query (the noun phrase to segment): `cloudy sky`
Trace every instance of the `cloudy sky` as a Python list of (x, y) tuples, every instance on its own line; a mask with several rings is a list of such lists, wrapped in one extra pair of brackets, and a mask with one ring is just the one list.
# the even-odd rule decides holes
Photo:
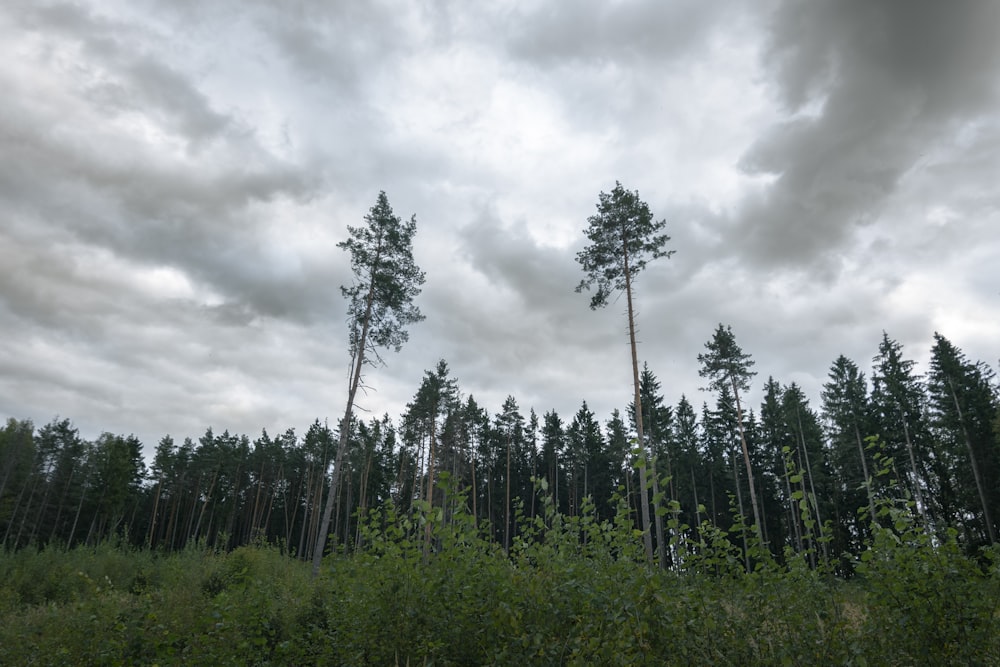
[(637, 282), (641, 351), (672, 404), (684, 393), (700, 406), (697, 356), (719, 322), (732, 325), (738, 342), (758, 363), (750, 405), (759, 405), (765, 377), (802, 384), (815, 403), (832, 361), (844, 353), (867, 371), (884, 329), (924, 368), (935, 330), (975, 358), (996, 366), (1000, 344), (1000, 4), (986, 0), (809, 1), (581, 0), (570, 2), (143, 0), (9, 0), (0, 6), (0, 416), (46, 421), (68, 416), (89, 439), (104, 431), (137, 434), (151, 448), (162, 435), (198, 437), (209, 426), (254, 436), (339, 416), (347, 394), (346, 306), (337, 287), (351, 280), (346, 254), (336, 247), (385, 190), (397, 214), (419, 221), (414, 256), (428, 278), (417, 303), (426, 316), (404, 348), (366, 376), (372, 390), (359, 403), (374, 414), (399, 415), (426, 371), (445, 358), (461, 388), (495, 413), (508, 393), (540, 415), (553, 408), (568, 420), (585, 399), (602, 421), (631, 398), (631, 381), (623, 299), (596, 313), (573, 289), (583, 276), (575, 258), (599, 195), (621, 181), (666, 221), (675, 257), (650, 264)]

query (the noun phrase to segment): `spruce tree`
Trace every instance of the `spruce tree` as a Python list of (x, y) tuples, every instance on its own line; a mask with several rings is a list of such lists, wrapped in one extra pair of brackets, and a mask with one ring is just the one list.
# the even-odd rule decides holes
[(992, 371), (986, 364), (969, 362), (961, 351), (942, 335), (935, 333), (927, 385), (930, 402), (931, 420), (937, 439), (950, 455), (957, 481), (963, 517), (975, 517), (975, 530), (983, 532), (975, 542), (995, 543), (998, 493), (995, 484), (989, 483), (1000, 471), (998, 450), (992, 427), (992, 421), (1000, 408)]
[(747, 475), (751, 503), (758, 539), (764, 543), (754, 476), (746, 434), (743, 422), (743, 414), (739, 394), (740, 390), (748, 391), (750, 380), (756, 373), (750, 370), (754, 364), (750, 354), (745, 354), (736, 342), (731, 328), (720, 323), (709, 342), (705, 346), (708, 352), (697, 355), (702, 367), (699, 371), (700, 376), (709, 379), (708, 389), (720, 391), (725, 387), (731, 389), (736, 408), (736, 423), (739, 433), (742, 452)]
[[(869, 466), (869, 455), (863, 441), (871, 434), (869, 424), (871, 411), (865, 377), (856, 363), (841, 354), (832, 365), (822, 391), (822, 413), (831, 445), (833, 462), (844, 488), (841, 495), (841, 517), (851, 517), (852, 522), (858, 518), (858, 510), (867, 504), (869, 518), (874, 517), (875, 507), (872, 476)], [(856, 533), (859, 537), (864, 535), (868, 530), (866, 521), (857, 521)], [(860, 490), (864, 491), (864, 500), (857, 495)]]

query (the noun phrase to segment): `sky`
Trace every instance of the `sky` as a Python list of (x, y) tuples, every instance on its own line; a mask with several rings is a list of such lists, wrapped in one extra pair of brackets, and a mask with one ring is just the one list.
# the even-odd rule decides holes
[(255, 436), (340, 418), (347, 398), (347, 307), (338, 287), (352, 282), (347, 254), (337, 247), (385, 191), (397, 216), (418, 220), (413, 256), (427, 277), (416, 303), (427, 319), (410, 327), (410, 342), (366, 374), (361, 416), (401, 415), (426, 373), (444, 358), (461, 390), (495, 414), (510, 394), (524, 413), (556, 411), (568, 422), (584, 400), (602, 422), (631, 401), (632, 381), (623, 296), (597, 312), (574, 288), (584, 276), (576, 259), (600, 194), (621, 185), (638, 192), (671, 237), (672, 258), (652, 261), (636, 279), (639, 355), (659, 379), (666, 403), (709, 401), (696, 359), (719, 323), (729, 325), (758, 372), (745, 403), (759, 407), (765, 378), (801, 385), (816, 407), (831, 364), (842, 353), (868, 372), (884, 330), (925, 373), (934, 331), (995, 369), (1000, 351), (1000, 4), (987, 0), (763, 0), (718, 4), (699, 0), (576, 0), (572, 2), (145, 0), (6, 0), (0, 11), (0, 416), (44, 422), (69, 417), (87, 439), (106, 431), (139, 436), (149, 451), (163, 435), (198, 438), (208, 428)]

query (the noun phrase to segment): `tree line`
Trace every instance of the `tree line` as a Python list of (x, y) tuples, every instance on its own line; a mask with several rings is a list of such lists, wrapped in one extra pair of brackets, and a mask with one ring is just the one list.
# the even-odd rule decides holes
[[(944, 336), (935, 335), (928, 374), (920, 376), (899, 343), (884, 334), (868, 376), (843, 355), (833, 362), (817, 409), (798, 386), (767, 378), (759, 405), (745, 410), (747, 382), (716, 382), (710, 399), (696, 407), (687, 396), (668, 406), (655, 373), (646, 365), (639, 376), (645, 451), (637, 445), (633, 402), (602, 420), (584, 402), (572, 416), (523, 410), (511, 395), (493, 415), (471, 395), (464, 395), (444, 360), (426, 373), (402, 416), (351, 420), (329, 532), (338, 548), (358, 548), (362, 539), (359, 518), (391, 501), (401, 513), (423, 504), (446, 511), (458, 496), (497, 543), (508, 549), (520, 527), (519, 517), (539, 516), (546, 496), (562, 514), (577, 516), (589, 496), (600, 519), (613, 519), (619, 499), (627, 503), (638, 527), (643, 496), (668, 524), (665, 540), (651, 530), (655, 550), (670, 565), (672, 535), (687, 533), (693, 538), (704, 523), (728, 529), (737, 513), (752, 521), (763, 542), (778, 556), (788, 547), (799, 552), (820, 536), (829, 554), (856, 554), (869, 536), (868, 514), (877, 497), (891, 492), (912, 499), (912, 512), (928, 530), (955, 528), (969, 550), (995, 542), (1000, 505), (1000, 407), (995, 376), (985, 363), (971, 361)], [(198, 541), (226, 549), (260, 540), (281, 544), (289, 553), (309, 559), (322, 533), (321, 520), (341, 432), (317, 420), (301, 436), (293, 429), (254, 438), (208, 429), (198, 440), (161, 438), (147, 467), (137, 438), (106, 433), (91, 442), (83, 439), (68, 419), (56, 419), (36, 429), (30, 421), (10, 419), (0, 431), (0, 534), (7, 550), (30, 545), (96, 543), (118, 533), (148, 548), (176, 550)], [(710, 368), (712, 354), (735, 348), (747, 375), (749, 358), (733, 344), (731, 328), (719, 326), (708, 345), (703, 367)], [(638, 471), (654, 462), (661, 489), (643, 488)]]
[[(647, 560), (665, 567), (682, 565), (684, 540), (697, 541), (705, 528), (752, 527), (732, 534), (749, 564), (748, 531), (779, 558), (788, 550), (832, 557), (858, 554), (870, 536), (871, 519), (880, 498), (900, 496), (929, 533), (953, 528), (969, 551), (996, 542), (1000, 504), (1000, 393), (989, 365), (969, 359), (945, 337), (935, 333), (929, 373), (920, 376), (899, 343), (884, 333), (867, 378), (857, 363), (843, 356), (833, 361), (819, 407), (812, 406), (800, 387), (767, 378), (759, 408), (749, 399), (754, 362), (740, 347), (731, 328), (720, 324), (698, 357), (711, 399), (697, 407), (684, 395), (676, 405), (666, 405), (659, 380), (648, 366), (639, 369), (632, 292), (635, 278), (648, 261), (669, 256), (663, 221), (655, 222), (646, 203), (620, 185), (603, 194), (585, 232), (591, 244), (576, 257), (587, 275), (576, 291), (597, 287), (590, 308), (602, 307), (616, 291), (626, 294), (634, 387), (633, 401), (600, 420), (584, 401), (573, 416), (523, 410), (511, 395), (494, 415), (461, 390), (444, 359), (426, 373), (402, 416), (358, 419), (352, 406), (365, 369), (383, 364), (382, 349), (400, 349), (407, 339), (406, 327), (424, 318), (413, 302), (425, 280), (411, 253), (417, 220), (403, 221), (393, 213), (385, 193), (340, 247), (350, 254), (354, 282), (341, 290), (348, 301), (350, 379), (344, 417), (334, 426), (316, 420), (302, 436), (293, 429), (256, 438), (209, 429), (198, 440), (162, 438), (147, 468), (137, 438), (106, 433), (92, 442), (83, 440), (68, 419), (57, 419), (37, 429), (31, 422), (11, 418), (0, 432), (0, 535), (5, 549), (48, 544), (92, 544), (117, 534), (151, 549), (177, 550), (197, 541), (227, 549), (263, 539), (312, 564), (315, 575), (324, 552), (363, 547), (362, 522), (369, 512), (392, 503), (398, 512), (441, 512), (444, 520), (460, 501), (494, 541), (509, 550), (527, 518), (539, 517), (543, 503), (570, 517), (590, 509), (602, 520), (618, 517), (623, 503), (641, 534)], [(435, 548), (428, 522), (424, 549)]]

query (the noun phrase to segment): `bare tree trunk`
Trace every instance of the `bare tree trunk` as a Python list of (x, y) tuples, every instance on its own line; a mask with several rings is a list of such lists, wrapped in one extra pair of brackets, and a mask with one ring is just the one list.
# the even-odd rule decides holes
[[(536, 448), (532, 454), (532, 480), (537, 479), (537, 463), (538, 453)], [(536, 514), (535, 503), (536, 492), (532, 488), (530, 504), (530, 517), (534, 518)]]
[[(737, 455), (732, 449), (730, 454), (731, 458), (736, 493), (741, 520), (745, 519), (745, 513), (742, 492), (737, 463)], [(742, 540), (745, 565), (747, 571), (750, 571), (749, 551), (746, 536), (746, 531), (741, 531), (741, 536)]]
[(437, 402), (435, 401), (431, 417), (429, 448), (428, 449), (427, 480), (427, 488), (426, 497), (428, 517), (425, 526), (425, 534), (424, 553), (425, 559), (429, 554), (431, 545), (432, 531), (432, 523), (431, 518), (433, 507), (434, 475), (436, 430), (437, 406)]
[(212, 480), (204, 501), (196, 524), (195, 525), (194, 530), (195, 538), (197, 539), (207, 506), (211, 500), (211, 498), (218, 475), (218, 470), (217, 468), (213, 474)]
[[(798, 468), (800, 472), (799, 477), (800, 491), (802, 495), (802, 499), (799, 504), (799, 512), (801, 516), (801, 503), (803, 500), (808, 508), (809, 500), (809, 493), (806, 487), (806, 481), (807, 475), (803, 472), (805, 468), (802, 451), (803, 447), (797, 445), (796, 449), (798, 457)], [(815, 549), (809, 549), (808, 553), (810, 565), (814, 569), (816, 565), (815, 558)], [(812, 538), (812, 534), (808, 537)]]
[[(654, 508), (654, 522), (657, 539), (657, 548), (658, 564), (661, 569), (666, 569), (667, 565), (666, 554), (666, 546), (663, 522), (663, 518), (657, 508)], [(660, 494), (658, 476), (656, 469), (656, 462), (655, 457), (651, 460), (652, 488), (654, 498), (659, 498)]]
[[(635, 415), (635, 425), (637, 433), (637, 442), (642, 451), (642, 459), (639, 467), (641, 492), (641, 515), (644, 545), (647, 562), (653, 563), (653, 553), (647, 477), (647, 456), (644, 436), (640, 387), (640, 381), (635, 330), (635, 323), (628, 255), (626, 250), (624, 254), (624, 270), (626, 286), (628, 324), (633, 374)], [(623, 237), (623, 249), (628, 247)]]
[(327, 541), (327, 536), (339, 490), (340, 476), (347, 449), (355, 398), (360, 383), (373, 307), (375, 283), (374, 276), (369, 275), (369, 290), (366, 300), (366, 309), (362, 322), (362, 330), (352, 360), (352, 370), (347, 403), (341, 425), (335, 464), (331, 478), (327, 500), (320, 523), (320, 528), (313, 551), (312, 566), (312, 578), (318, 577), (323, 554)]
[[(45, 510), (47, 509), (47, 501), (51, 484), (48, 477), (53, 473), (54, 464), (49, 466), (43, 479), (45, 485), (40, 505), (35, 523), (31, 526), (31, 531), (29, 535), (29, 542), (34, 541), (41, 524), (44, 519)], [(31, 499), (29, 498), (29, 508)], [(27, 519), (27, 511), (25, 517)]]
[(783, 477), (786, 487), (786, 493), (789, 505), (788, 507), (790, 523), (793, 529), (793, 539), (798, 552), (802, 552), (803, 548), (799, 517), (792, 494), (788, 464), (783, 460), (784, 473)]
[(365, 466), (362, 472), (360, 483), (359, 496), (359, 506), (355, 540), (355, 550), (358, 551), (362, 548), (362, 524), (366, 520), (367, 508), (368, 481), (372, 459), (370, 451), (366, 456)]
[(716, 495), (714, 485), (714, 470), (709, 469), (709, 478), (710, 492), (712, 507), (712, 523), (713, 527), (718, 528), (717, 521), (717, 510)]
[(150, 525), (147, 538), (147, 549), (152, 550), (155, 530), (157, 523), (157, 518), (162, 486), (162, 480), (159, 480), (157, 484), (153, 507), (151, 512)]
[(749, 487), (754, 518), (757, 535), (761, 545), (765, 544), (760, 523), (759, 508), (756, 493), (753, 472), (751, 463), (743, 425), (742, 410), (737, 386), (735, 377), (730, 375), (737, 411), (737, 424), (739, 431), (744, 461), (748, 477)]
[[(799, 430), (800, 441), (805, 460), (806, 471), (808, 475), (810, 488), (812, 496), (812, 503), (815, 511), (819, 537), (822, 539), (824, 535), (823, 523), (815, 488), (811, 465), (802, 427), (801, 415), (796, 405), (796, 414)], [(823, 539), (822, 546), (825, 560), (829, 558), (827, 543)]]
[(57, 506), (57, 511), (55, 519), (52, 526), (52, 529), (49, 540), (52, 541), (57, 537), (59, 524), (61, 519), (62, 511), (76, 472), (76, 466), (75, 463), (71, 469), (69, 477), (65, 484)]
[(921, 517), (924, 523), (925, 527), (929, 527), (925, 506), (920, 488), (920, 475), (917, 467), (916, 460), (909, 433), (907, 421), (901, 405), (897, 402), (897, 407), (900, 413), (904, 434), (906, 446), (913, 474), (913, 485), (914, 497)]
[(852, 413), (854, 429), (864, 478), (865, 487), (869, 504), (869, 520), (874, 520), (875, 516), (875, 504), (874, 497), (871, 485), (871, 479), (866, 460), (863, 443), (857, 423), (856, 416)]
[(78, 523), (86, 494), (86, 486), (84, 486), (82, 490), (80, 500), (77, 507), (73, 522), (67, 542), (67, 547), (72, 547)]
[[(12, 516), (6, 528), (3, 540), (3, 545), (7, 546), (7, 541), (15, 522), (16, 517), (20, 508), (21, 503), (28, 488), (29, 482), (33, 477), (33, 473), (29, 473), (25, 478), (10, 516)], [(18, 537), (15, 537), (15, 546), (17, 545), (20, 529), (18, 532)], [(29, 494), (29, 508), (25, 510), (25, 514), (30, 508), (30, 498), (32, 494)], [(23, 518), (21, 524), (23, 527)]]
[(475, 455), (470, 455), (472, 482), (472, 513), (476, 524), (478, 524), (477, 495), (478, 495), (477, 486), (477, 481), (475, 461)]
[(949, 375), (948, 381), (951, 392), (959, 419), (968, 453), (984, 516), (984, 522), (986, 526), (988, 537), (991, 544), (996, 543), (996, 538), (993, 524), (989, 512), (988, 504), (981, 476), (963, 415), (952, 380)]
[(511, 442), (508, 435), (506, 451), (506, 481), (505, 510), (504, 551), (509, 554), (510, 540), (510, 493), (511, 461)]

